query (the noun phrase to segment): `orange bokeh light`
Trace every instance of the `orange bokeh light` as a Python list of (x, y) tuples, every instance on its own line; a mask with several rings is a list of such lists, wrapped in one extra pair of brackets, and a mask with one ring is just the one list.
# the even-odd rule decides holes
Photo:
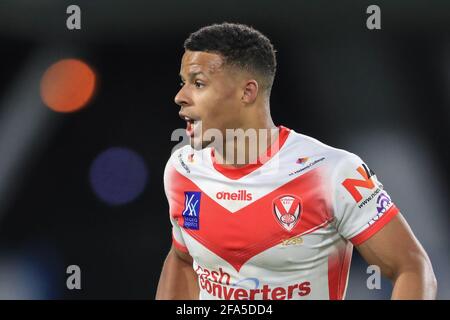
[(41, 86), (40, 91), (43, 102), (51, 109), (57, 112), (74, 112), (84, 107), (93, 95), (96, 81), (96, 76), (93, 70), (85, 63), (76, 59), (64, 59), (55, 63), (48, 68), (41, 79)]

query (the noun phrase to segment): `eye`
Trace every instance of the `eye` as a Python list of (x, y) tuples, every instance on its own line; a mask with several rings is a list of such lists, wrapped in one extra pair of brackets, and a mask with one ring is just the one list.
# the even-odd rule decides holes
[(204, 86), (204, 84), (197, 80), (196, 82), (195, 80), (195, 84), (196, 88), (203, 88)]
[(179, 86), (182, 87), (183, 87), (185, 83), (182, 81), (180, 81)]

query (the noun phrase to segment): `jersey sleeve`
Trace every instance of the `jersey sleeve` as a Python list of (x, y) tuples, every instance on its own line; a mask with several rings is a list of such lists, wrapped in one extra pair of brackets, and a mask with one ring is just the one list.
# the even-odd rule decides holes
[(185, 253), (188, 253), (188, 250), (182, 236), (181, 229), (176, 220), (171, 217), (170, 216), (170, 220), (172, 225), (172, 244), (179, 250)]
[(359, 245), (371, 237), (385, 226), (399, 211), (382, 185), (378, 180), (376, 174), (356, 155), (348, 153), (339, 161), (336, 167), (332, 178), (334, 187), (333, 196), (333, 202), (335, 221), (335, 225), (339, 233), (345, 238), (349, 240), (355, 245)]
[(173, 154), (167, 163), (164, 172), (164, 189), (166, 197), (168, 202), (169, 208), (169, 218), (171, 223), (172, 229), (172, 243), (174, 247), (183, 252), (188, 253), (188, 250), (186, 246), (185, 242), (183, 238), (182, 232), (177, 220), (172, 213), (173, 208), (174, 192), (172, 187), (174, 182), (172, 176), (171, 171), (175, 170), (172, 165)]

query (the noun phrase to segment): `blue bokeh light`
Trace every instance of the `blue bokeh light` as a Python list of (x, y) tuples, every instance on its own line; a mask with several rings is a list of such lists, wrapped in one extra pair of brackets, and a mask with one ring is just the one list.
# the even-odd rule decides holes
[(102, 200), (108, 204), (113, 205), (120, 205), (128, 203), (136, 199), (143, 191), (146, 185), (148, 177), (148, 170), (142, 157), (135, 152), (127, 148), (119, 147), (112, 147), (100, 153), (92, 163), (90, 171), (90, 183), (95, 194)]

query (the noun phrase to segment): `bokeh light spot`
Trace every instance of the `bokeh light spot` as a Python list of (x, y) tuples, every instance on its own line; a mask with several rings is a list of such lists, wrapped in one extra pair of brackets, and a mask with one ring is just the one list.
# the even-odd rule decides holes
[(96, 78), (94, 71), (87, 64), (80, 60), (74, 59), (64, 59), (55, 63), (48, 68), (41, 79), (41, 86), (40, 91), (43, 102), (51, 109), (57, 112), (64, 112), (64, 113), (77, 111), (85, 106), (92, 96), (95, 90)]
[(118, 147), (113, 147), (99, 154), (93, 162), (90, 171), (90, 181), (92, 188), (97, 196), (105, 202), (111, 205), (119, 205), (128, 203), (134, 200), (141, 194), (145, 187), (147, 182), (148, 174), (147, 168), (144, 161), (140, 155), (133, 151), (126, 148)]

